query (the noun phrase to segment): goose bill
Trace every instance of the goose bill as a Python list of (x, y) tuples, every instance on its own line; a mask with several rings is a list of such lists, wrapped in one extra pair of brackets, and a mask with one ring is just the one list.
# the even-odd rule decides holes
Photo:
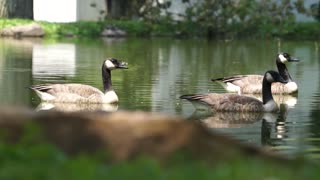
[(300, 60), (296, 58), (295, 58), (292, 57), (287, 60), (290, 62), (299, 62)]
[(117, 68), (124, 69), (128, 69), (128, 63), (124, 62), (121, 62)]

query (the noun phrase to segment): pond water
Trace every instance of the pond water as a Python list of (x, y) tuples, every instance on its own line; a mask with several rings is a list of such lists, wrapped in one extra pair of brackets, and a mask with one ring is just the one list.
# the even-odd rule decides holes
[[(21, 105), (39, 109), (40, 100), (28, 87), (33, 84), (48, 83), (62, 83), (73, 82), (87, 84), (102, 89), (101, 72), (101, 63), (107, 57), (113, 57), (129, 62), (129, 70), (116, 70), (112, 72), (113, 85), (120, 99), (117, 110), (139, 110), (150, 111), (182, 116), (206, 124), (208, 128), (217, 130), (249, 143), (267, 147), (288, 154), (300, 153), (312, 158), (320, 158), (320, 81), (319, 74), (320, 62), (318, 43), (311, 41), (284, 41), (280, 43), (276, 40), (237, 40), (233, 41), (203, 40), (196, 39), (190, 40), (184, 40), (164, 38), (156, 39), (141, 39), (130, 38), (126, 39), (104, 39), (90, 40), (68, 39), (59, 40), (25, 39), (21, 40), (11, 39), (0, 39), (0, 99), (1, 105)], [(299, 63), (292, 63), (287, 66), (292, 77), (298, 83), (299, 91), (298, 96), (279, 96), (280, 102), (292, 102), (288, 105), (281, 105), (281, 113), (273, 115), (255, 116), (234, 113), (224, 114), (217, 113), (212, 115), (197, 111), (189, 102), (179, 99), (180, 95), (192, 93), (225, 92), (219, 84), (213, 83), (209, 79), (238, 74), (263, 74), (266, 70), (275, 69), (275, 57), (278, 51), (287, 52), (301, 60)]]

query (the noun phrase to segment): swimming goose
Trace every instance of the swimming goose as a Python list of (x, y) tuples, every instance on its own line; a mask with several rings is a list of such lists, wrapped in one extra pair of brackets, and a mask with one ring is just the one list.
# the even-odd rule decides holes
[[(261, 75), (235, 75), (237, 76), (226, 77), (222, 78), (212, 79), (213, 82), (218, 82), (229, 92), (238, 92), (238, 94), (257, 94), (262, 92), (262, 88), (261, 83), (262, 85), (263, 76)], [(300, 61), (297, 59), (292, 57), (287, 53), (279, 53), (277, 56), (276, 60), (276, 64), (278, 69), (278, 71), (284, 80), (288, 81), (289, 82), (284, 84), (280, 83), (273, 83), (272, 86), (272, 93), (275, 94), (292, 94), (298, 92), (298, 87), (296, 83), (292, 79), (285, 64), (287, 62), (295, 62)]]
[(56, 103), (114, 103), (118, 102), (118, 97), (112, 87), (111, 78), (111, 70), (116, 69), (127, 69), (127, 63), (118, 60), (113, 58), (108, 58), (103, 62), (102, 67), (102, 77), (104, 89), (104, 92), (102, 92), (98, 89), (94, 87), (88, 85), (72, 83), (66, 84), (43, 84), (31, 86), (30, 88), (35, 91), (42, 101)]
[(231, 111), (238, 112), (275, 112), (279, 111), (279, 107), (274, 100), (271, 91), (271, 84), (275, 82), (288, 83), (280, 75), (278, 72), (270, 70), (266, 72), (263, 78), (262, 88), (263, 98), (262, 102), (256, 98), (230, 93), (219, 94), (217, 93), (203, 94), (183, 95), (179, 98), (186, 99), (193, 103), (197, 109), (203, 108), (204, 107), (208, 108), (213, 111), (228, 112), (228, 111), (233, 112)]

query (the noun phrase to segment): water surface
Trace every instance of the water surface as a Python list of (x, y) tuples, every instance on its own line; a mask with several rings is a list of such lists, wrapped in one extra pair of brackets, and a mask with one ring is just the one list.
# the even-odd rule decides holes
[[(227, 41), (193, 39), (189, 40), (169, 39), (165, 38), (157, 39), (130, 39), (108, 39), (86, 40), (71, 39), (57, 40), (27, 39), (22, 40), (6, 39), (0, 39), (0, 100), (2, 105), (19, 105), (26, 106), (36, 109), (40, 102), (39, 98), (32, 92), (27, 87), (33, 84), (46, 83), (64, 83), (71, 82), (89, 84), (102, 90), (101, 71), (102, 61), (107, 57), (113, 57), (129, 62), (129, 70), (116, 70), (112, 72), (113, 85), (120, 99), (117, 110), (143, 110), (178, 115), (206, 124), (208, 128), (215, 129), (249, 143), (274, 149), (289, 154), (300, 152), (313, 158), (320, 157), (320, 110), (319, 49), (314, 41), (282, 41), (280, 48), (277, 40), (249, 40)], [(275, 69), (275, 56), (279, 50), (287, 52), (301, 60), (299, 63), (292, 63), (287, 66), (293, 78), (299, 85), (299, 92), (297, 96), (289, 97), (280, 96), (281, 102), (291, 101), (290, 106), (281, 105), (281, 114), (258, 116), (232, 113), (228, 114), (216, 114), (208, 116), (202, 112), (197, 112), (190, 103), (179, 99), (180, 95), (192, 93), (225, 92), (219, 84), (211, 83), (209, 79), (238, 74), (263, 74), (266, 70)]]

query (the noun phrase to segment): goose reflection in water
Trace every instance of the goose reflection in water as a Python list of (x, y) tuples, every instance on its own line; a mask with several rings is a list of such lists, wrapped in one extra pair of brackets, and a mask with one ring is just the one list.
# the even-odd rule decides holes
[[(288, 108), (292, 108), (297, 104), (298, 98), (297, 100), (297, 95), (278, 94), (273, 94), (273, 98), (274, 100), (278, 105), (280, 108), (280, 105), (284, 104), (288, 106)], [(261, 102), (262, 100), (262, 95), (260, 94), (246, 94), (246, 96), (248, 96), (256, 98), (260, 100)]]
[(288, 133), (288, 129), (286, 126), (286, 120), (290, 106), (287, 104), (281, 104), (279, 113), (258, 113), (222, 112), (211, 113), (207, 112), (203, 112), (195, 111), (189, 119), (196, 120), (203, 124), (205, 126), (209, 128), (244, 128), (249, 125), (257, 122), (261, 121), (262, 125), (261, 126), (261, 144), (264, 146), (268, 146), (272, 147), (281, 144), (284, 138), (287, 138), (286, 134)]
[(86, 104), (68, 103), (56, 103), (42, 102), (37, 106), (36, 111), (53, 110), (65, 112), (85, 111), (97, 111), (114, 112), (118, 110), (118, 104), (100, 104), (96, 103), (90, 104)]
[(268, 119), (268, 121), (272, 121), (276, 119), (278, 115), (275, 113), (260, 113), (240, 112), (217, 112), (205, 118), (200, 119), (198, 120), (206, 126), (206, 127), (213, 128), (240, 128), (259, 121), (263, 119)]
[[(275, 121), (271, 121), (264, 119), (263, 118), (261, 129), (261, 143), (266, 146), (268, 145), (273, 146), (278, 143), (285, 138), (287, 138), (286, 133), (287, 135), (288, 129), (286, 126), (286, 120), (288, 113), (289, 106), (285, 104), (282, 104), (280, 107), (280, 112), (276, 120)], [(273, 131), (274, 128), (274, 133)]]
[[(205, 125), (210, 128), (231, 128), (242, 127), (262, 120), (264, 124), (265, 123), (275, 123), (279, 125), (280, 126), (284, 126), (285, 122), (290, 106), (286, 104), (280, 104), (280, 109), (279, 113), (263, 113), (241, 112), (217, 112), (213, 113), (208, 111), (196, 111), (188, 118), (190, 119), (199, 121)], [(284, 128), (278, 127), (279, 131), (280, 130)]]

